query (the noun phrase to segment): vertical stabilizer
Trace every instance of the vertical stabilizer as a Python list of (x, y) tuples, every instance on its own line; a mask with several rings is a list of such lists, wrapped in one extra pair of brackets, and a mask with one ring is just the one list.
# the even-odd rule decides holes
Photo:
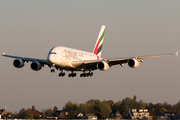
[(93, 52), (95, 54), (99, 56), (100, 57), (101, 57), (102, 49), (104, 37), (105, 31), (105, 27), (107, 27), (103, 25), (100, 30), (100, 32), (97, 39)]

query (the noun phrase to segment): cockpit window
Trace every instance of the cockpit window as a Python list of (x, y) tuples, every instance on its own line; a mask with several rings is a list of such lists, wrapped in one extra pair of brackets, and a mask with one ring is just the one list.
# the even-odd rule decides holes
[(55, 52), (51, 52), (48, 54), (58, 54)]

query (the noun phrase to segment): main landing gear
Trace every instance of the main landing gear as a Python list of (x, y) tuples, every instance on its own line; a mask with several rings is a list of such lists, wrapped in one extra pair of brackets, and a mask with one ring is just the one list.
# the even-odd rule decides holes
[(59, 73), (59, 77), (62, 77), (60, 76), (64, 77), (65, 76), (65, 72), (63, 72), (63, 69), (59, 69), (62, 71)]
[[(93, 76), (93, 72), (89, 71), (88, 73), (85, 73), (85, 70), (81, 75), (80, 73), (80, 77), (92, 77)], [(65, 72), (63, 72), (63, 68), (60, 68), (61, 73), (60, 71), (59, 76), (60, 77), (64, 77), (65, 76)], [(73, 77), (77, 76), (76, 72), (75, 74), (74, 71), (73, 71), (67, 76), (69, 77)], [(53, 64), (51, 71), (51, 73), (54, 73), (55, 71), (54, 67), (56, 66), (54, 65)], [(58, 69), (57, 68), (57, 70), (58, 70)]]
[(88, 76), (92, 77), (93, 76), (93, 72), (85, 73), (85, 72), (81, 74), (80, 73), (80, 77), (90, 77)]
[(59, 75), (60, 78), (61, 76), (64, 77), (65, 76), (65, 72), (60, 72)]
[(70, 77), (75, 77), (76, 75), (77, 74), (73, 72), (68, 75)]

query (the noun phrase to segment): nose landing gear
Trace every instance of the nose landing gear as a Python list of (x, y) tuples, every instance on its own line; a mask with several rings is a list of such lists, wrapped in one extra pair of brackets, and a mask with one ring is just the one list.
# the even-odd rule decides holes
[(51, 69), (51, 73), (54, 72), (55, 74), (55, 69)]
[(55, 68), (54, 70), (55, 64), (52, 65), (51, 73), (54, 72), (55, 74)]

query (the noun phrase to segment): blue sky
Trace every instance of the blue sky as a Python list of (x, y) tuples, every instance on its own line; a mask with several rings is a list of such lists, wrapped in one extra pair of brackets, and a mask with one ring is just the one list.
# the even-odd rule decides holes
[[(170, 53), (178, 51), (180, 47), (180, 0), (175, 0), (171, 1), (167, 0), (151, 0), (147, 1), (133, 0), (116, 0), (112, 1), (96, 0), (87, 1), (79, 0), (75, 1), (47, 0), (26, 0), (28, 1), (20, 0), (8, 1), (0, 1), (0, 42), (0, 52), (19, 56), (46, 59), (47, 54), (52, 47), (60, 45), (92, 52), (98, 35), (101, 25), (106, 25), (106, 31), (102, 54), (103, 58), (131, 57), (138, 56)], [(123, 68), (117, 65), (103, 72), (98, 70), (94, 71), (94, 76), (91, 78), (80, 78), (79, 75), (74, 79), (66, 77), (62, 78), (58, 78), (58, 71), (54, 74), (50, 73), (50, 69), (46, 66), (41, 70), (37, 72), (30, 70), (30, 63), (25, 64), (24, 68), (18, 69), (13, 67), (13, 59), (7, 58), (0, 58), (1, 84), (0, 83), (1, 99), (0, 108), (3, 108), (5, 103), (7, 106), (7, 110), (14, 112), (22, 108), (30, 108), (33, 104), (39, 110), (45, 109), (56, 106), (61, 110), (65, 103), (69, 101), (83, 103), (91, 99), (109, 100), (111, 99), (116, 102), (127, 97), (132, 97), (136, 95), (138, 100), (142, 99), (146, 102), (160, 103), (167, 102), (173, 104), (177, 103), (180, 99), (178, 95), (180, 79), (179, 69), (180, 65), (178, 57), (174, 56), (160, 58), (146, 59), (144, 63), (140, 63), (139, 67), (134, 69), (130, 68), (126, 64)]]

